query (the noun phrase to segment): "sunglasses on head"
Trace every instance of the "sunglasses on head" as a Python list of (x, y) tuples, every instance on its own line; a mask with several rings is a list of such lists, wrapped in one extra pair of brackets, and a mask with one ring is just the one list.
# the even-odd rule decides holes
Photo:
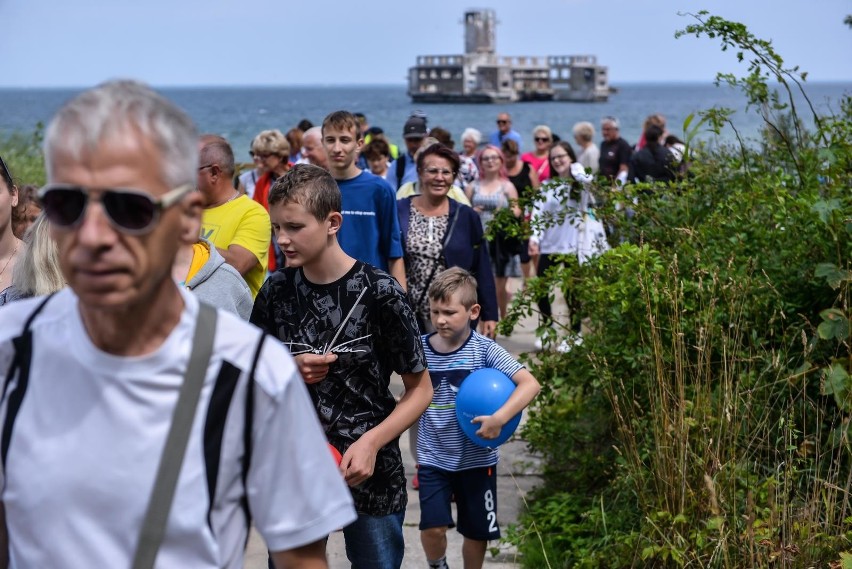
[[(187, 184), (174, 189), (156, 199), (149, 194), (139, 190), (122, 188), (106, 189), (100, 192), (99, 201), (111, 225), (117, 230), (130, 235), (140, 235), (151, 231), (158, 221), (161, 212), (175, 204), (189, 192), (193, 190), (192, 186)], [(72, 228), (80, 224), (83, 219), (91, 197), (89, 191), (80, 186), (57, 184), (52, 184), (43, 187), (38, 193), (46, 216), (51, 223), (60, 228)]]

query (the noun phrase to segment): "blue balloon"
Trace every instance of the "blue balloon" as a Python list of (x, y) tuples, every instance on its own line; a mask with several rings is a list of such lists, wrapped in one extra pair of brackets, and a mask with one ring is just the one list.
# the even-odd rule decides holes
[(463, 380), (456, 397), (456, 415), (461, 429), (473, 443), (482, 447), (494, 448), (508, 440), (517, 428), (521, 419), (522, 411), (504, 425), (498, 437), (494, 439), (485, 439), (475, 434), (481, 428), (481, 424), (470, 422), (474, 417), (494, 414), (509, 398), (516, 386), (512, 380), (499, 370), (492, 368), (483, 368), (473, 372)]

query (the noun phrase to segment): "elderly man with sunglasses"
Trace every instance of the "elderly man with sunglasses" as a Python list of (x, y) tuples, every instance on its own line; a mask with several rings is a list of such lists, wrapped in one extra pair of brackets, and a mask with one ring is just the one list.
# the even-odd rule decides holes
[(489, 137), (489, 143), (495, 147), (500, 148), (504, 140), (514, 140), (517, 144), (520, 150), (522, 146), (522, 139), (520, 134), (512, 128), (512, 120), (510, 115), (504, 111), (498, 114), (496, 121), (497, 130), (491, 133)]
[(240, 568), (252, 516), (278, 567), (327, 568), (324, 547), (326, 534), (355, 520), (351, 497), (332, 460), (303, 382), (288, 351), (233, 315), (204, 305), (172, 280), (172, 264), (180, 246), (196, 242), (202, 207), (201, 195), (192, 190), (198, 164), (197, 134), (186, 114), (138, 82), (107, 83), (78, 96), (61, 109), (46, 131), (45, 152), (49, 183), (40, 192), (60, 253), (61, 269), (70, 287), (51, 297), (19, 301), (0, 311), (0, 368), (6, 377), (0, 407), (0, 567), (123, 567)]

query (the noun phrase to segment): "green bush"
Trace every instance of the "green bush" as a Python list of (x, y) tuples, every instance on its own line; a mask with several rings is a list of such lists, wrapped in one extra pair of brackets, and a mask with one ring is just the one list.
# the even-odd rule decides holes
[(0, 155), (6, 163), (17, 185), (32, 184), (40, 186), (45, 185), (46, 179), (43, 154), (41, 147), (43, 132), (43, 126), (39, 124), (35, 132), (28, 135), (17, 133), (0, 133)]
[[(514, 316), (534, 311), (535, 297), (561, 287), (578, 299), (591, 326), (583, 344), (567, 354), (544, 352), (530, 364), (544, 388), (525, 430), (527, 441), (544, 461), (543, 482), (518, 526), (507, 537), (521, 548), (527, 567), (823, 567), (840, 562), (840, 551), (852, 551), (852, 445), (850, 441), (852, 413), (852, 351), (849, 316), (852, 275), (852, 102), (846, 97), (837, 116), (814, 116), (815, 131), (807, 132), (790, 95), (805, 75), (785, 68), (769, 44), (753, 37), (744, 26), (700, 13), (684, 33), (712, 36), (752, 57), (747, 78), (720, 75), (720, 79), (740, 86), (768, 124), (758, 149), (741, 144), (713, 150), (692, 148), (689, 174), (671, 185), (631, 185), (614, 192), (608, 187), (593, 188), (604, 203), (598, 214), (617, 229), (617, 247), (581, 266), (572, 260), (533, 281), (513, 302)], [(733, 116), (725, 108), (704, 112), (697, 126), (684, 124), (687, 140), (701, 127), (717, 128)], [(621, 201), (636, 213), (629, 219), (615, 203)], [(780, 95), (767, 87), (768, 78), (780, 82)], [(558, 326), (538, 331), (544, 336), (557, 334)], [(502, 325), (504, 332), (516, 322), (511, 315)]]

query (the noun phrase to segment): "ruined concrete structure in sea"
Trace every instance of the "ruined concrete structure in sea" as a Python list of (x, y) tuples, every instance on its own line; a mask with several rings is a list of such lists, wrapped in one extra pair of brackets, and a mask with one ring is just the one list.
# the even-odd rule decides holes
[(607, 67), (598, 64), (595, 55), (511, 56), (497, 56), (495, 41), (496, 15), (494, 9), (468, 10), (464, 15), (465, 53), (456, 55), (423, 55), (417, 57), (417, 64), (409, 69), (409, 95), (414, 103), (485, 103), (522, 101), (526, 100), (596, 102), (606, 102), (610, 92)]

